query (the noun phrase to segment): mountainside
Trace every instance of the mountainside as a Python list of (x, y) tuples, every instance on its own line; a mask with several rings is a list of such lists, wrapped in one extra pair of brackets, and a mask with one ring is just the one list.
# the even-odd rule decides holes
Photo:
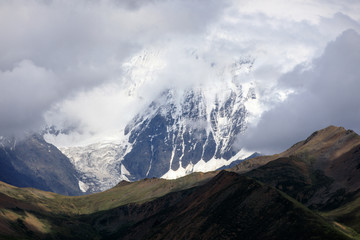
[[(350, 239), (322, 218), (288, 196), (271, 187), (262, 184), (252, 179), (240, 176), (236, 174), (222, 171), (209, 181), (206, 175), (194, 178), (190, 175), (181, 180), (144, 180), (134, 183), (121, 183), (116, 187), (108, 192), (79, 197), (65, 197), (51, 193), (42, 192), (34, 189), (19, 189), (0, 183), (0, 227), (0, 239), (9, 239), (9, 237), (28, 239), (199, 239), (232, 239), (237, 238), (252, 239)], [(116, 204), (112, 204), (114, 199), (130, 189), (133, 197), (142, 194), (168, 191), (174, 185), (180, 190), (152, 200), (148, 196), (143, 203), (135, 204), (132, 198), (124, 199)], [(196, 182), (203, 185), (191, 188)]]
[(282, 153), (271, 156), (264, 156), (248, 160), (232, 168), (231, 171), (239, 172), (275, 187), (283, 191), (307, 206), (311, 209), (319, 210), (323, 211), (324, 216), (344, 224), (354, 229), (355, 231), (360, 232), (359, 216), (360, 212), (360, 136), (351, 130), (347, 130), (341, 127), (330, 126), (326, 128), (315, 132), (305, 140), (294, 145), (289, 149)]
[(34, 189), (17, 188), (0, 182), (0, 239), (79, 239), (238, 239), (359, 239), (360, 180), (358, 182), (360, 158), (359, 154), (360, 137), (352, 131), (331, 126), (313, 134), (307, 139), (296, 144), (285, 152), (271, 156), (253, 158), (241, 163), (231, 170), (240, 170), (242, 174), (227, 171), (203, 173), (194, 173), (178, 179), (170, 180), (152, 178), (134, 182), (123, 181), (111, 189), (104, 192), (77, 197), (63, 196)]
[(246, 111), (243, 100), (241, 88), (236, 91), (229, 90), (222, 101), (215, 99), (215, 105), (207, 106), (206, 96), (200, 89), (196, 91), (192, 90), (186, 91), (181, 97), (180, 103), (176, 103), (177, 99), (174, 95), (173, 91), (168, 91), (161, 96), (157, 101), (152, 103), (148, 112), (137, 116), (125, 129), (125, 135), (129, 135), (129, 143), (132, 144), (131, 149), (124, 157), (124, 159), (121, 163), (129, 172), (129, 179), (134, 180), (146, 177), (160, 177), (162, 176), (170, 178), (176, 177), (180, 172), (180, 176), (187, 172), (199, 171), (200, 170), (207, 171), (206, 166), (209, 166), (208, 170), (213, 170), (210, 165), (224, 166), (239, 150), (233, 148), (233, 144), (238, 134), (245, 129), (245, 123)]
[(56, 147), (46, 142), (43, 137), (37, 134), (34, 134), (20, 141), (17, 141), (13, 138), (7, 138), (1, 137), (0, 142), (0, 161), (1, 165), (0, 172), (0, 180), (20, 187), (31, 187), (54, 192), (66, 195), (78, 195), (82, 193), (80, 190), (78, 183), (77, 173), (67, 157), (60, 152)]
[[(145, 217), (142, 221), (127, 229), (118, 231), (109, 238), (115, 239), (291, 239), (349, 239), (346, 236), (336, 230), (319, 216), (315, 214), (292, 199), (273, 188), (264, 185), (252, 179), (243, 177), (233, 173), (221, 172), (208, 183), (198, 188), (172, 194), (138, 207), (151, 209), (150, 206), (155, 206), (160, 210), (151, 216)], [(99, 221), (108, 220), (115, 215), (109, 212), (109, 216)], [(124, 211), (121, 207), (117, 213)], [(136, 212), (135, 208), (132, 212)]]
[[(104, 211), (109, 210), (110, 214), (113, 209), (120, 206), (131, 207), (161, 197), (171, 192), (179, 191), (201, 185), (207, 182), (218, 173), (210, 172), (208, 173), (197, 173), (181, 178), (174, 180), (152, 179), (147, 179), (135, 182), (121, 182), (113, 188), (107, 191), (96, 194), (73, 197), (59, 195), (51, 192), (46, 192), (31, 188), (19, 188), (0, 182), (0, 239), (102, 239), (109, 234), (103, 230), (109, 227), (106, 222), (96, 224), (91, 221), (97, 221), (101, 215), (107, 216)], [(131, 223), (134, 214), (130, 214), (124, 223)], [(120, 229), (117, 220), (115, 219), (113, 231)], [(135, 217), (139, 220), (139, 216)]]
[[(115, 185), (117, 181), (126, 180), (134, 181), (145, 178), (158, 177), (173, 179), (193, 172), (204, 171), (211, 171), (230, 164), (234, 161), (243, 159), (252, 154), (234, 146), (235, 139), (245, 131), (247, 120), (257, 102), (255, 86), (248, 78), (254, 61), (247, 59), (239, 59), (229, 66), (219, 67), (209, 63), (209, 70), (218, 80), (210, 85), (205, 84), (184, 89), (170, 88), (162, 92), (127, 124), (118, 141), (99, 143), (78, 147), (65, 147), (59, 148), (71, 161), (80, 174), (80, 179), (84, 183), (82, 188), (85, 193), (103, 191)], [(131, 60), (125, 67), (124, 89), (128, 90), (129, 96), (136, 96), (138, 90), (142, 85), (152, 81), (153, 76), (161, 65), (158, 61), (158, 55), (151, 52), (145, 52), (144, 54)]]
[(333, 209), (351, 200), (352, 197), (360, 193), (360, 136), (353, 131), (338, 127), (331, 126), (322, 130), (315, 132), (307, 139), (296, 144), (286, 151), (276, 156), (278, 158), (262, 166), (245, 174), (282, 190), (311, 208), (322, 209)]

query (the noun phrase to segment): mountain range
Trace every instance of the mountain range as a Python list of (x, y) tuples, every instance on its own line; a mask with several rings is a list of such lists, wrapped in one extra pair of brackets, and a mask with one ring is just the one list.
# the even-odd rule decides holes
[(297, 143), (284, 152), (270, 156), (261, 156), (243, 161), (230, 169), (205, 173), (195, 173), (173, 180), (150, 178), (132, 182), (122, 181), (112, 188), (104, 192), (77, 197), (65, 196), (30, 188), (19, 188), (4, 183), (0, 183), (0, 239), (7, 239), (358, 239), (360, 230), (359, 220), (360, 188), (359, 174), (360, 168), (360, 136), (354, 132), (340, 127), (331, 126), (313, 133), (309, 138)]
[[(257, 103), (256, 86), (250, 80), (252, 66), (254, 61), (249, 58), (235, 60), (230, 66), (219, 66), (209, 63), (209, 72), (217, 79), (212, 83), (195, 85), (187, 88), (170, 87), (161, 91), (135, 115), (117, 135), (115, 140), (98, 142), (88, 145), (59, 147), (63, 154), (68, 157), (79, 175), (79, 184), (84, 193), (92, 193), (106, 190), (114, 186), (121, 180), (132, 181), (153, 177), (171, 179), (181, 177), (193, 172), (206, 171), (212, 171), (248, 157), (254, 153), (243, 150), (236, 143), (237, 138), (246, 131), (248, 119), (251, 115), (251, 109)], [(147, 51), (131, 60), (124, 68), (123, 88), (128, 94), (127, 98), (135, 98), (137, 102), (141, 102), (141, 96), (138, 96), (141, 87), (152, 81), (151, 77), (156, 73), (158, 59), (160, 54), (155, 52)], [(71, 135), (71, 131), (56, 130), (56, 126), (52, 126), (45, 136), (46, 140), (56, 145), (57, 135)]]

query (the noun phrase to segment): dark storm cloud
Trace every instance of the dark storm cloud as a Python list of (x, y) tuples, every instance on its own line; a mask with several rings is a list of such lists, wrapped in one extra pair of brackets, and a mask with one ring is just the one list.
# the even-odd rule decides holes
[(334, 42), (329, 43), (321, 57), (315, 60), (310, 68), (305, 66), (299, 66), (293, 71), (283, 76), (280, 80), (279, 88), (288, 88), (295, 89), (296, 92), (267, 112), (263, 114), (257, 126), (248, 129), (247, 135), (239, 137), (239, 146), (244, 147), (250, 150), (256, 150), (265, 153), (273, 153), (282, 151), (289, 147), (293, 144), (305, 138), (314, 131), (332, 125), (343, 126), (354, 130), (360, 133), (360, 69), (359, 65), (360, 61), (360, 36), (355, 30), (348, 30), (342, 33)]

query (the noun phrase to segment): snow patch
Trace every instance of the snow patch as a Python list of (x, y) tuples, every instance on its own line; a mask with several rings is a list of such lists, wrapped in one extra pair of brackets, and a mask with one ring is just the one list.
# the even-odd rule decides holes
[(123, 178), (126, 178), (123, 180), (129, 181), (125, 175), (130, 175), (130, 173), (125, 167), (122, 163), (121, 166), (121, 173)]
[(244, 149), (242, 149), (234, 156), (230, 159), (229, 160), (223, 159), (219, 159), (213, 158), (207, 162), (206, 162), (202, 159), (197, 163), (195, 165), (191, 163), (186, 166), (186, 168), (185, 168), (180, 165), (180, 166), (177, 170), (173, 170), (171, 169), (160, 178), (167, 179), (174, 179), (185, 176), (192, 173), (197, 172), (206, 172), (213, 171), (224, 166), (228, 166), (229, 165), (234, 161), (244, 159), (248, 157), (254, 153), (248, 151)]
[(79, 180), (78, 183), (80, 190), (85, 193), (89, 188), (89, 186), (83, 182)]

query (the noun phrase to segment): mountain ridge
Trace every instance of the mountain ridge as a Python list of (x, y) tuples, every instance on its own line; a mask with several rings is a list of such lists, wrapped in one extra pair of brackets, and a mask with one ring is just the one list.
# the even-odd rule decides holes
[[(0, 237), (16, 236), (31, 239), (56, 239), (60, 238), (73, 239), (191, 239), (216, 239), (220, 238), (231, 239), (238, 237), (246, 239), (356, 239), (360, 230), (358, 213), (360, 197), (357, 178), (358, 168), (351, 175), (356, 179), (343, 182), (343, 170), (360, 163), (359, 148), (359, 136), (355, 133), (342, 128), (330, 127), (319, 131), (280, 154), (258, 157), (245, 161), (260, 164), (257, 159), (266, 159), (267, 163), (239, 174), (230, 170), (205, 173), (194, 173), (175, 180), (150, 178), (134, 182), (123, 181), (111, 189), (104, 192), (77, 197), (68, 197), (32, 189), (16, 188), (0, 182), (0, 225), (4, 230), (0, 230)], [(323, 164), (326, 156), (328, 164)], [(338, 177), (336, 171), (341, 173)]]
[[(48, 205), (45, 209), (43, 203), (40, 208), (33, 205), (36, 201), (27, 202), (27, 198), (14, 201), (10, 199), (6, 200), (0, 195), (1, 212), (0, 225), (9, 224), (4, 217), (13, 216), (18, 219), (16, 225), (10, 224), (10, 229), (18, 231), (12, 236), (24, 236), (28, 239), (55, 239), (59, 238), (74, 239), (87, 239), (91, 238), (116, 239), (196, 239), (200, 236), (205, 239), (232, 239), (237, 236), (247, 239), (259, 239), (265, 237), (269, 239), (288, 239), (290, 235), (295, 239), (310, 239), (318, 237), (329, 239), (350, 239), (334, 228), (322, 218), (286, 195), (273, 188), (249, 178), (231, 172), (221, 171), (204, 184), (195, 187), (173, 192), (152, 200), (137, 204), (132, 203), (122, 204), (118, 207), (101, 210), (97, 210), (93, 213), (77, 215), (69, 214), (70, 208), (60, 215), (51, 213), (51, 209), (61, 205)], [(42, 198), (48, 193), (29, 189), (20, 190), (41, 198), (46, 201), (57, 201), (58, 195), (50, 193), (48, 200)], [(162, 181), (170, 182), (169, 180), (148, 179), (141, 182)], [(47, 232), (48, 224), (54, 224), (58, 225), (50, 227), (51, 231)], [(10, 208), (3, 203), (12, 201)], [(38, 228), (34, 227), (34, 222), (38, 222)], [(258, 227), (261, 222), (262, 227), (260, 232)], [(104, 193), (92, 194), (95, 197)], [(74, 196), (65, 198), (75, 200)], [(0, 236), (6, 236), (3, 230)], [(281, 225), (274, 225), (274, 221)], [(264, 223), (262, 219), (268, 219)]]

